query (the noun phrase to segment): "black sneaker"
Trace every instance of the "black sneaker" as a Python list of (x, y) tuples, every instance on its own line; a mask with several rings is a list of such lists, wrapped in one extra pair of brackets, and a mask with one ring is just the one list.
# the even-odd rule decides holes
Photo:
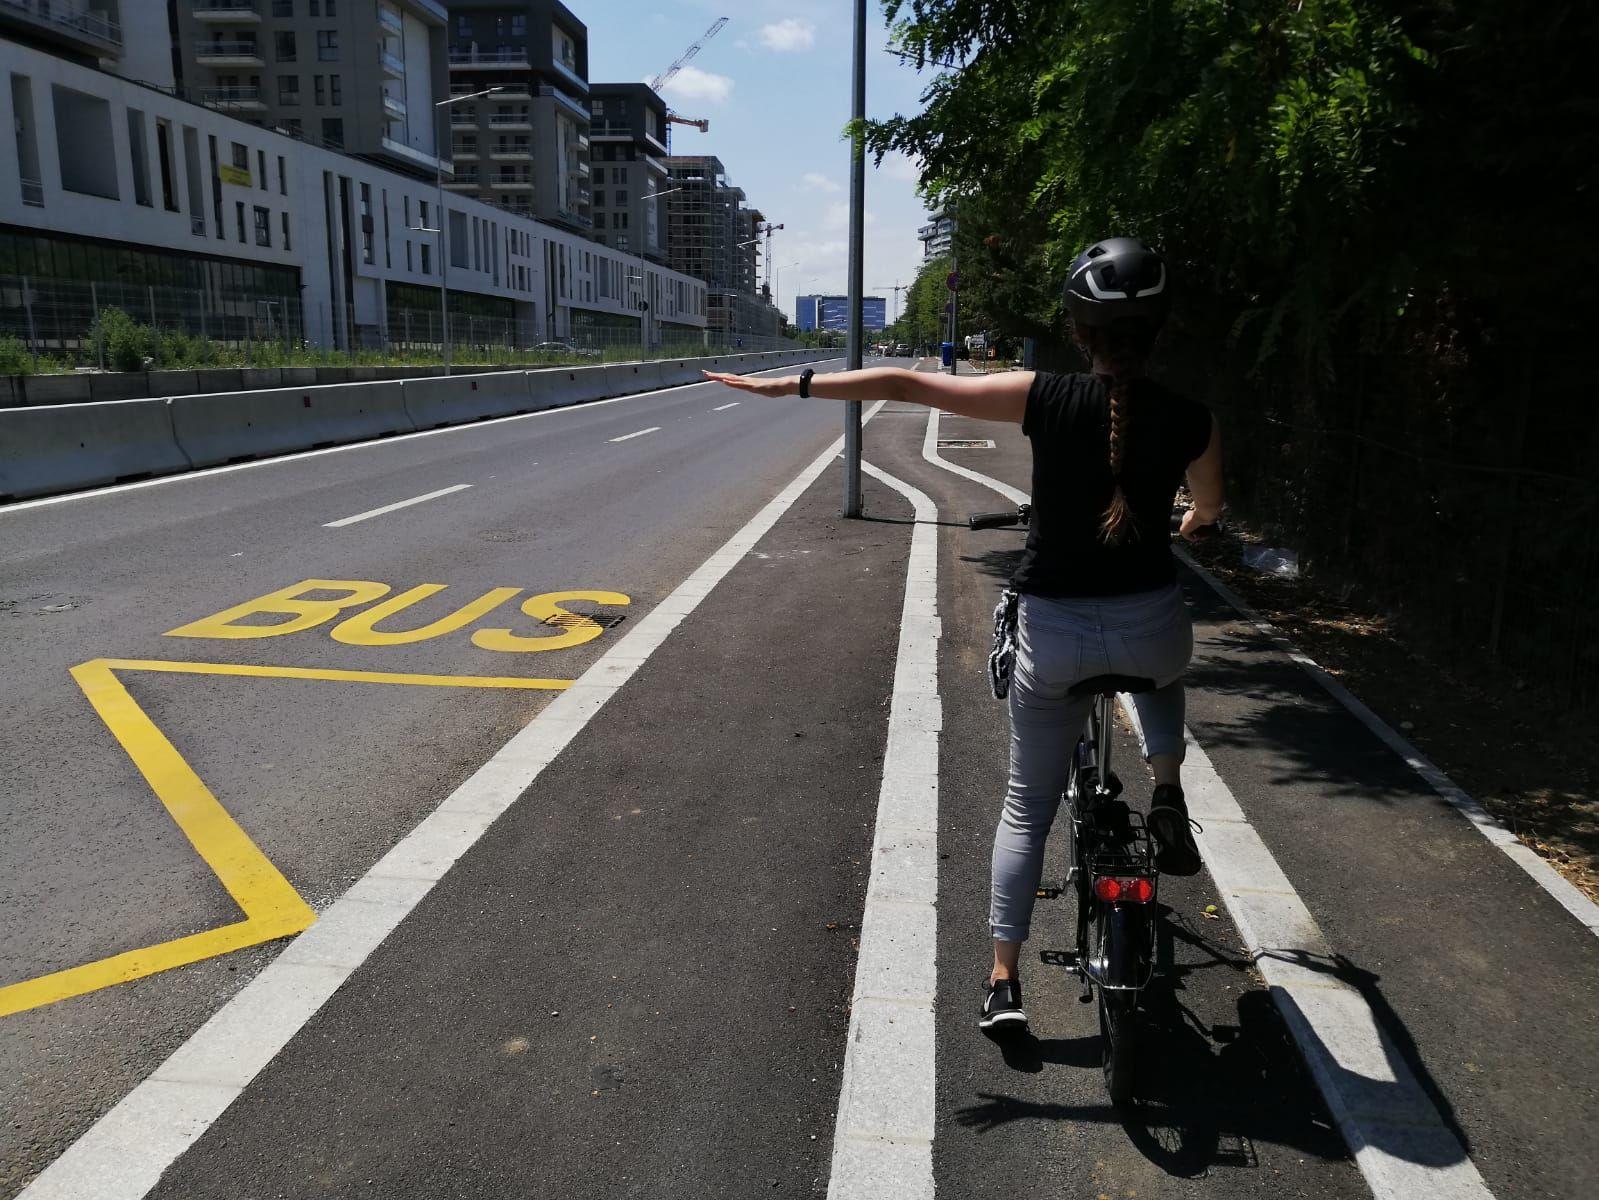
[(979, 1029), (986, 1031), (1023, 1031), (1027, 1028), (1028, 1020), (1022, 1008), (1022, 994), (1019, 980), (1002, 980), (995, 982), (984, 980), (985, 997), (979, 1014)]
[(1173, 785), (1159, 785), (1154, 789), (1152, 806), (1146, 822), (1158, 845), (1156, 864), (1161, 873), (1176, 876), (1193, 876), (1200, 872), (1201, 858), (1193, 836), (1197, 823), (1191, 822), (1181, 788)]

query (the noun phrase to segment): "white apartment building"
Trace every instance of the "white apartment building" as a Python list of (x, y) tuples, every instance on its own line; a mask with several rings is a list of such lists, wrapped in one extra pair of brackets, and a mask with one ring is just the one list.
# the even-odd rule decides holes
[[(196, 279), (217, 291), (297, 293), (310, 343), (341, 348), (374, 342), (373, 331), (395, 330), (402, 312), (423, 321), (438, 310), (440, 197), (434, 182), (293, 138), (112, 73), (119, 62), (158, 58), (148, 45), (129, 46), (121, 39), (166, 41), (165, 22), (95, 26), (95, 56), (7, 20), (9, 11), (44, 0), (0, 0), (0, 112), (15, 135), (0, 144), (0, 290), (25, 276), (35, 282), (129, 278), (156, 271), (161, 281)], [(637, 327), (641, 341), (653, 345), (663, 332), (705, 329), (706, 285), (692, 277), (482, 202), (446, 192), (443, 197), (451, 308), (501, 316), (544, 338), (560, 338), (586, 326)]]

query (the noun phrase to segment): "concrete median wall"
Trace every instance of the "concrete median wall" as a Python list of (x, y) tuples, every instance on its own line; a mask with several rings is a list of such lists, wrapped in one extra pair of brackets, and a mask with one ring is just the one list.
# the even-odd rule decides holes
[[(187, 372), (197, 385), (271, 383), (267, 386), (165, 397), (0, 408), (0, 499), (16, 499), (97, 486), (132, 477), (166, 473), (510, 415), (699, 382), (701, 369), (746, 373), (837, 356), (829, 352), (787, 351), (633, 363), (314, 385), (316, 368), (255, 369)], [(84, 377), (62, 377), (62, 388), (88, 384)]]
[(411, 379), (396, 384), (401, 390), (405, 409), (417, 430), (508, 415), (529, 410), (530, 396), (526, 372), (514, 372)]
[(192, 464), (176, 442), (169, 403), (164, 400), (139, 399), (101, 403), (35, 407), (5, 411), (0, 422), (0, 497), (23, 498), (109, 484), (129, 477), (186, 471)]
[(173, 426), (179, 446), (197, 467), (379, 437), (390, 433), (414, 431), (415, 427), (406, 411), (400, 382), (375, 382), (170, 398)]

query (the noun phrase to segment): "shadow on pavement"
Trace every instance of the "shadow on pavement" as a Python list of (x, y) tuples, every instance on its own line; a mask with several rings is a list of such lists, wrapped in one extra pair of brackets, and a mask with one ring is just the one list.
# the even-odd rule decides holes
[[(1121, 1109), (1105, 1101), (1089, 1104), (1041, 1104), (991, 1092), (979, 1093), (981, 1101), (956, 1111), (956, 1120), (982, 1134), (1019, 1119), (1120, 1125), (1134, 1149), (1169, 1176), (1201, 1178), (1216, 1168), (1255, 1169), (1257, 1139), (1329, 1160), (1346, 1159), (1347, 1151), (1329, 1119), (1270, 994), (1250, 984), (1247, 958), (1231, 953), (1169, 911), (1162, 915), (1163, 935), (1184, 946), (1188, 959), (1165, 970), (1145, 992), (1145, 1038), (1139, 1065), (1139, 1100)], [(1088, 1087), (1100, 1087), (1101, 1047), (1098, 1037), (1040, 1040), (1030, 1034), (997, 1041), (1008, 1067), (1027, 1074), (1064, 1066), (1093, 1073)], [(1196, 972), (1215, 969), (1237, 978), (1236, 1024), (1208, 1024), (1184, 1003), (1185, 980)], [(1060, 984), (1076, 989), (1075, 979)]]

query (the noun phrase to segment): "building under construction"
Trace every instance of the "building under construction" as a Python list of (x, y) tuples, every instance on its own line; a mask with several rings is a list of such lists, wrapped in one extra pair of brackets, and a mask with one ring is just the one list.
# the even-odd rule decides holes
[(771, 304), (768, 289), (757, 284), (763, 214), (747, 205), (744, 191), (730, 183), (720, 159), (706, 155), (668, 156), (667, 235), (668, 266), (706, 282), (708, 329), (720, 333), (780, 336), (785, 322), (783, 314)]

